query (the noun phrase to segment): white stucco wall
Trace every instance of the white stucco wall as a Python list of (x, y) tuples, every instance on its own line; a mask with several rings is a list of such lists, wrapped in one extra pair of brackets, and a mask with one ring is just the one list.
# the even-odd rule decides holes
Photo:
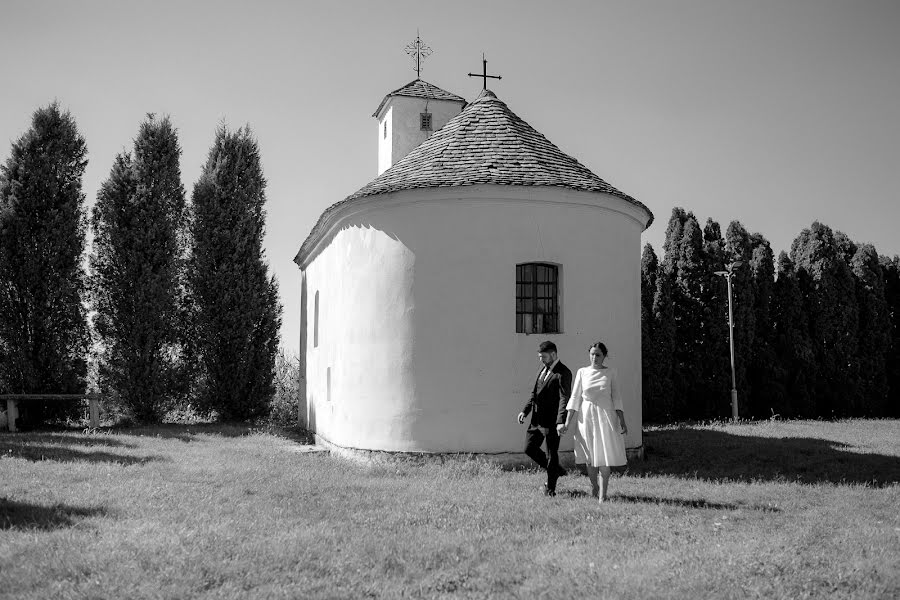
[[(374, 450), (445, 452), (522, 452), (525, 428), (514, 420), (527, 399), (538, 370), (537, 345), (546, 338), (559, 345), (561, 360), (574, 371), (587, 363), (588, 345), (600, 338), (610, 347), (610, 363), (618, 368), (629, 431), (625, 444), (632, 449), (641, 446), (640, 273), (640, 236), (648, 216), (642, 210), (616, 197), (554, 188), (476, 186), (464, 188), (409, 191), (363, 199), (347, 207), (306, 261), (307, 311), (313, 311), (315, 291), (320, 290), (319, 348), (312, 348), (313, 315), (308, 312), (306, 379), (310, 426), (328, 441), (346, 447)], [(530, 335), (515, 333), (515, 264), (536, 261), (560, 264), (562, 334)], [(326, 401), (326, 369), (331, 368), (331, 402)], [(571, 449), (571, 433), (564, 438), (563, 449)]]
[[(402, 158), (428, 138), (431, 134), (441, 128), (453, 117), (461, 112), (462, 104), (458, 102), (401, 96), (392, 96), (385, 105), (378, 116), (379, 132), (378, 173), (379, 175)], [(432, 113), (432, 131), (420, 130), (420, 113), (427, 111)], [(388, 123), (387, 140), (384, 136), (384, 122)]]

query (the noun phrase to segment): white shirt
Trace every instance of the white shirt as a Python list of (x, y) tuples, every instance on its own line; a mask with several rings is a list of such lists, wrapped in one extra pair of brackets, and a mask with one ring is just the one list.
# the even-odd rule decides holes
[(560, 362), (558, 358), (550, 365), (545, 366), (540, 375), (540, 379), (541, 383), (545, 382), (548, 377), (558, 363)]

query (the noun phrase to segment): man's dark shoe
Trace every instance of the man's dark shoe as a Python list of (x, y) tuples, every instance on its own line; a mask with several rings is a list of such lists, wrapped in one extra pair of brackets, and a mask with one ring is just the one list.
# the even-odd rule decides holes
[(541, 488), (541, 490), (545, 496), (556, 496), (556, 492), (554, 489), (550, 489), (547, 484), (543, 484)]

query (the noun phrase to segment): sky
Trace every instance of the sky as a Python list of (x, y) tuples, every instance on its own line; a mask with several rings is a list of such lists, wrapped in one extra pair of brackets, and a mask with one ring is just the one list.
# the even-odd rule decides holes
[(649, 206), (656, 220), (643, 236), (661, 255), (666, 223), (673, 207), (689, 209), (704, 223), (709, 216), (725, 227), (733, 219), (768, 238), (776, 255), (816, 219), (887, 255), (900, 254), (900, 191), (900, 1), (832, 0), (476, 1), (390, 1), (270, 2), (0, 0), (0, 161), (8, 159), (11, 144), (28, 129), (33, 111), (55, 100), (72, 113), (87, 143), (89, 162), (82, 185), (90, 207), (118, 152), (129, 151), (146, 113), (169, 114), (180, 135), (182, 180), (189, 199), (219, 125), (250, 126), (259, 142), (267, 186), (266, 259), (279, 284), (283, 309), (282, 346), (295, 352), (299, 345), (300, 272), (292, 259), (322, 211), (365, 185), (377, 175), (377, 124), (372, 114), (386, 94), (416, 79), (413, 62), (403, 50), (418, 34), (434, 52), (424, 61), (421, 78), (472, 101), (481, 90), (481, 80), (466, 75), (480, 70), (484, 52), (490, 73), (503, 76), (488, 86), (519, 116), (606, 181)]

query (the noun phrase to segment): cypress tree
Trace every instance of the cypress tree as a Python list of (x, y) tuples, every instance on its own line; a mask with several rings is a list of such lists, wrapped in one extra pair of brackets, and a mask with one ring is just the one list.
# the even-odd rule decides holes
[(814, 348), (810, 335), (809, 320), (798, 274), (793, 263), (786, 252), (782, 251), (778, 258), (776, 279), (773, 286), (772, 301), (772, 328), (774, 351), (777, 358), (776, 367), (773, 371), (773, 392), (778, 412), (785, 417), (814, 417), (818, 415), (818, 409), (813, 390), (813, 383), (816, 376)]
[(652, 382), (651, 389), (655, 404), (655, 417), (661, 421), (671, 421), (674, 417), (674, 395), (673, 372), (675, 344), (675, 324), (672, 300), (672, 277), (661, 268), (657, 275), (652, 307), (653, 331), (651, 361), (653, 365), (652, 371), (655, 377)]
[(769, 416), (756, 413), (756, 407), (748, 401), (754, 396), (747, 374), (749, 366), (752, 362), (755, 339), (754, 289), (750, 263), (752, 255), (751, 236), (739, 221), (732, 221), (726, 230), (725, 239), (727, 261), (742, 261), (741, 265), (735, 269), (732, 281), (733, 326), (736, 380), (739, 397), (745, 399), (739, 403), (743, 417), (751, 417)]
[[(676, 311), (676, 307), (681, 305), (679, 292), (675, 284), (678, 273), (678, 263), (684, 225), (688, 215), (682, 207), (674, 207), (668, 222), (663, 246), (664, 252), (658, 271), (656, 289), (653, 308), (655, 322), (659, 327), (661, 339), (660, 351), (665, 343), (671, 351), (668, 358), (671, 373), (670, 386), (670, 418), (674, 420), (684, 417), (684, 403), (679, 400), (680, 385), (676, 383), (675, 373), (682, 375), (681, 366), (684, 359), (683, 346), (679, 345), (679, 333), (681, 329), (676, 320), (683, 315), (680, 309)], [(663, 341), (664, 336), (662, 329), (667, 327), (668, 339)]]
[[(89, 338), (83, 302), (86, 284), (82, 261), (85, 244), (86, 223), (82, 177), (87, 164), (85, 139), (79, 133), (74, 118), (54, 103), (33, 113), (31, 128), (12, 145), (11, 155), (0, 169), (0, 326), (0, 390), (12, 393), (80, 393), (84, 392)], [(23, 426), (29, 426), (50, 418), (74, 416), (77, 407), (74, 403), (24, 404), (20, 408)]]
[(730, 360), (727, 299), (727, 283), (715, 272), (724, 269), (725, 257), (725, 243), (722, 237), (720, 224), (708, 218), (704, 228), (703, 257), (704, 261), (699, 273), (703, 280), (701, 292), (702, 318), (700, 335), (701, 339), (698, 358), (698, 367), (700, 371), (700, 379), (697, 383), (697, 392), (704, 405), (703, 416), (709, 418), (721, 418), (730, 415)]
[(890, 346), (886, 358), (886, 374), (888, 389), (888, 398), (886, 410), (888, 416), (900, 417), (900, 256), (895, 255), (892, 259), (885, 256), (879, 257), (884, 279), (884, 291), (890, 324)]
[(223, 419), (248, 419), (261, 415), (267, 408), (274, 391), (274, 373), (281, 316), (276, 280), (269, 276), (263, 252), (265, 185), (258, 146), (248, 127), (230, 133), (223, 125), (216, 133), (216, 138), (193, 192), (192, 238), (193, 242), (188, 271), (194, 311), (193, 318), (198, 357), (202, 365), (203, 384), (199, 394), (201, 405), (218, 411)]
[(838, 256), (849, 266), (851, 265), (852, 261), (858, 250), (858, 245), (852, 240), (843, 231), (834, 231), (834, 242), (836, 246)]
[(747, 371), (750, 393), (748, 397), (751, 415), (764, 416), (780, 413), (781, 409), (777, 402), (778, 396), (773, 379), (777, 361), (774, 348), (772, 314), (772, 299), (775, 276), (775, 267), (774, 256), (769, 242), (761, 234), (753, 233), (750, 237), (751, 253), (749, 269), (753, 291), (753, 307), (755, 331)]
[(159, 422), (176, 392), (181, 365), (180, 313), (183, 294), (183, 268), (185, 245), (185, 199), (180, 177), (180, 149), (176, 131), (168, 117), (158, 119), (151, 114), (141, 125), (132, 156), (127, 153), (117, 156), (108, 179), (102, 184), (92, 216), (94, 239), (91, 261), (93, 302), (97, 313), (95, 326), (103, 347), (100, 368), (102, 382), (116, 392), (123, 407), (139, 422)]
[(688, 218), (688, 215), (682, 207), (674, 207), (668, 222), (663, 247), (664, 252), (663, 259), (663, 267), (673, 278), (677, 270), (677, 263), (679, 251), (679, 246), (683, 236), (683, 231), (684, 225)]
[(674, 412), (677, 417), (701, 418), (705, 416), (706, 402), (704, 394), (698, 388), (702, 381), (703, 367), (702, 327), (703, 319), (702, 291), (705, 280), (702, 231), (693, 213), (688, 213), (682, 229), (682, 237), (677, 246), (677, 255), (673, 280), (672, 295), (675, 332), (673, 375), (674, 401)]
[(855, 366), (857, 350), (858, 310), (853, 277), (830, 228), (815, 221), (809, 229), (804, 229), (791, 245), (791, 258), (797, 268), (810, 326), (810, 333), (815, 349), (815, 361), (818, 371), (814, 387), (819, 406), (820, 416), (845, 416), (858, 401), (858, 377)]
[(650, 422), (662, 422), (672, 418), (672, 383), (671, 379), (674, 324), (672, 318), (669, 277), (661, 267), (652, 246), (648, 243), (644, 248), (642, 255), (641, 300), (642, 328), (642, 368), (643, 408), (644, 420)]
[(656, 400), (651, 390), (652, 385), (656, 378), (652, 358), (652, 340), (655, 327), (652, 308), (658, 269), (658, 260), (651, 244), (647, 243), (642, 250), (641, 265), (641, 337), (642, 359), (642, 412), (645, 420), (655, 420)]
[(859, 311), (857, 363), (859, 371), (860, 399), (861, 405), (853, 407), (853, 414), (863, 416), (885, 416), (887, 409), (887, 400), (888, 388), (886, 359), (891, 349), (891, 320), (889, 308), (885, 296), (885, 283), (884, 274), (875, 248), (870, 244), (859, 245), (851, 260), (851, 268), (855, 280), (857, 301)]

